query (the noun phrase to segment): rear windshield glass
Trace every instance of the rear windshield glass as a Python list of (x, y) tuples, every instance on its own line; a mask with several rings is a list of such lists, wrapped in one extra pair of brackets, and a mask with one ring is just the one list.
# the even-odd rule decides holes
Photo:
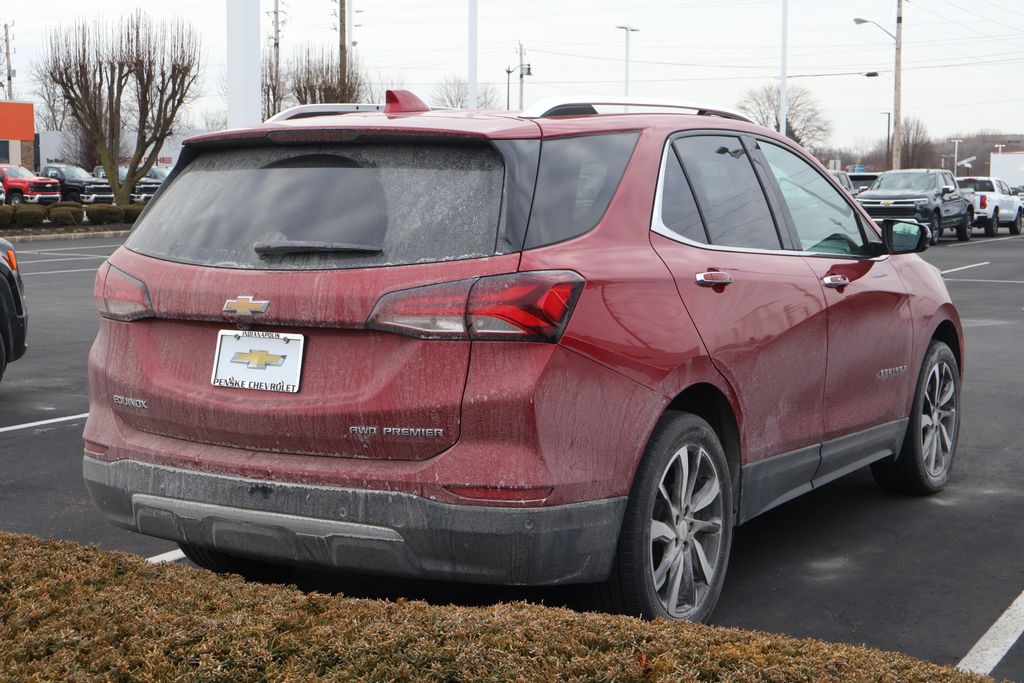
[(956, 179), (959, 186), (964, 189), (971, 189), (982, 192), (991, 192), (995, 191), (993, 183), (991, 180), (968, 178)]
[[(352, 268), (445, 261), (494, 255), (501, 210), (504, 170), (501, 158), (492, 147), (431, 145), (353, 145), (335, 146), (268, 147), (211, 152), (200, 155), (175, 178), (143, 216), (125, 246), (146, 255), (184, 263), (246, 269), (301, 269)], [(316, 246), (319, 252), (301, 251)]]

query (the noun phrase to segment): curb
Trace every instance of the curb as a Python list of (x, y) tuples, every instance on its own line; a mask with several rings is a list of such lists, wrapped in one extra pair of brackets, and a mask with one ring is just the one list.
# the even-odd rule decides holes
[(95, 238), (105, 238), (126, 237), (130, 234), (130, 230), (122, 230), (120, 231), (107, 231), (75, 233), (52, 233), (36, 235), (22, 235), (6, 237), (0, 234), (0, 239), (3, 239), (13, 244), (23, 242), (67, 240), (77, 240)]

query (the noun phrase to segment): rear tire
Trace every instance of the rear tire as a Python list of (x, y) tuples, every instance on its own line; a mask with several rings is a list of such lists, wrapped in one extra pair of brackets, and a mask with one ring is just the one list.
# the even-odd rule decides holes
[(973, 230), (973, 215), (969, 208), (964, 215), (963, 221), (957, 226), (956, 231), (957, 240), (961, 242), (969, 241), (971, 239)]
[(991, 217), (986, 224), (985, 231), (986, 236), (993, 236), (997, 234), (999, 222), (998, 217), (998, 209), (995, 209)]
[(4, 341), (2, 335), (0, 335), (0, 380), (2, 380), (6, 367), (7, 363), (6, 350)]
[(730, 472), (720, 440), (709, 424), (695, 415), (669, 411), (659, 420), (638, 469), (627, 504), (613, 569), (608, 581), (595, 587), (595, 594), (605, 610), (651, 619), (660, 617), (672, 620), (704, 621), (710, 616), (719, 598), (729, 560), (734, 520)]
[(929, 495), (939, 492), (949, 479), (959, 438), (960, 410), (960, 375), (955, 356), (945, 343), (933, 340), (928, 348), (916, 388), (911, 417), (899, 456), (872, 463), (871, 468), (872, 474), (880, 487), (888, 491)]
[(1024, 227), (1024, 209), (1018, 211), (1013, 222), (1009, 225), (1009, 231), (1011, 235), (1017, 235), (1021, 234), (1022, 227)]
[(263, 582), (272, 582), (284, 580), (289, 575), (289, 567), (227, 554), (211, 549), (190, 544), (179, 543), (179, 547), (188, 559), (198, 566), (217, 573), (232, 574), (237, 574), (248, 580)]

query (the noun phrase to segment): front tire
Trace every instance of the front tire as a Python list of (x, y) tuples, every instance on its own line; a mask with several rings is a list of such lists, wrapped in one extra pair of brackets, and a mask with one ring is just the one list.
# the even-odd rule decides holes
[(9, 193), (8, 199), (8, 203), (13, 206), (16, 205), (20, 205), (23, 201), (23, 197), (21, 192), (17, 191), (13, 191)]
[(929, 224), (929, 228), (931, 233), (930, 238), (930, 244), (933, 246), (937, 244), (941, 235), (942, 231), (941, 218), (940, 214), (936, 212), (933, 215)]
[(626, 508), (615, 563), (607, 587), (612, 609), (648, 619), (661, 617), (671, 620), (704, 621), (711, 615), (721, 592), (730, 553), (734, 520), (730, 472), (720, 440), (709, 424), (695, 415), (668, 411), (656, 427), (637, 472)]
[(70, 191), (65, 195), (64, 200), (70, 202), (81, 203), (81, 198), (80, 193), (76, 191)]
[(910, 421), (901, 451), (895, 459), (889, 458), (872, 464), (871, 469), (877, 483), (884, 489), (889, 491), (920, 494), (934, 494), (941, 490), (949, 479), (959, 437), (960, 412), (960, 373), (955, 357), (946, 343), (933, 340), (928, 348), (916, 388)]

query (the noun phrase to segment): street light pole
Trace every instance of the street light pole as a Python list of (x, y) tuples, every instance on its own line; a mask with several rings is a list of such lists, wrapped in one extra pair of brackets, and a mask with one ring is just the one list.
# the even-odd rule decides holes
[(891, 136), (890, 132), (891, 126), (891, 112), (880, 112), (887, 117), (886, 147), (886, 163), (887, 165), (891, 164)]
[(891, 163), (892, 169), (897, 170), (901, 168), (901, 152), (902, 124), (901, 101), (902, 32), (903, 0), (897, 0), (896, 33), (894, 34), (875, 21), (858, 17), (853, 19), (855, 24), (871, 23), (895, 40), (894, 95), (891, 153)]
[(639, 32), (639, 29), (633, 27), (627, 24), (628, 25), (619, 25), (615, 28), (624, 30), (625, 36), (625, 59), (624, 82), (624, 95), (629, 96), (629, 77), (630, 55), (630, 32)]
[(958, 151), (959, 143), (963, 142), (963, 139), (954, 139), (949, 141), (954, 143), (953, 168), (954, 175), (956, 175), (958, 163)]
[(788, 10), (788, 0), (782, 0), (782, 23), (781, 46), (780, 102), (779, 133), (784, 136), (787, 134), (788, 102), (787, 65)]

